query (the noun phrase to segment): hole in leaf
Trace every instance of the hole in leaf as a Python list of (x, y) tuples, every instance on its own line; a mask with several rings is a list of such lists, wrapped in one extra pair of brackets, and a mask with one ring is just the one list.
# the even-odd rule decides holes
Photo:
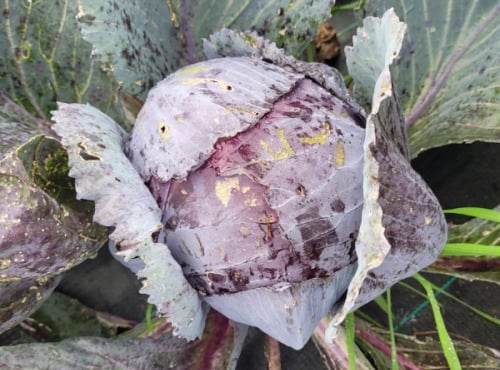
[(97, 155), (92, 154), (88, 152), (87, 148), (85, 146), (81, 141), (78, 145), (78, 146), (81, 150), (80, 149), (79, 156), (84, 160), (101, 160), (101, 158)]
[(302, 197), (306, 196), (306, 191), (303, 185), (299, 184), (298, 185), (296, 188), (296, 191), (297, 195), (301, 196)]

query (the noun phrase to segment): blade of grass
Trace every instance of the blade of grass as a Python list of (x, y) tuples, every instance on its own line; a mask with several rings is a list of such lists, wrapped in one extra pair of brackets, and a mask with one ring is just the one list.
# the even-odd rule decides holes
[(358, 10), (363, 8), (364, 6), (364, 1), (366, 0), (357, 0), (350, 3), (339, 5), (334, 5), (331, 9), (331, 15), (335, 14), (336, 12), (348, 10)]
[(424, 299), (426, 299), (427, 298), (425, 294), (420, 291), (407, 283), (403, 282), (405, 281), (401, 281), (396, 284), (400, 285), (409, 290), (413, 293), (419, 296)]
[(380, 295), (374, 299), (374, 302), (383, 310), (385, 314), (388, 314), (389, 309), (388, 303), (386, 299), (384, 299), (383, 295)]
[(427, 293), (427, 297), (430, 303), (432, 310), (443, 352), (449, 367), (452, 370), (460, 370), (462, 369), (456, 350), (447, 330), (436, 299), (434, 293), (431, 283), (418, 273), (413, 276), (423, 287)]
[(489, 209), (477, 207), (461, 207), (459, 208), (450, 209), (442, 211), (445, 213), (452, 214), (457, 214), (467, 216), (475, 217), (483, 219), (500, 223), (500, 211)]
[(381, 324), (381, 323), (377, 321), (369, 315), (363, 312), (362, 309), (358, 309), (357, 311), (356, 309), (356, 315), (372, 325), (379, 328), (383, 328), (385, 326)]
[(349, 370), (356, 370), (355, 341), (355, 324), (354, 313), (352, 312), (346, 316), (345, 321), (346, 338), (348, 358)]
[(473, 256), (496, 257), (500, 257), (500, 247), (487, 245), (478, 244), (470, 243), (447, 243), (441, 252), (441, 256)]
[(148, 331), (152, 331), (153, 330), (152, 319), (153, 307), (155, 306), (152, 304), (148, 304), (146, 309), (146, 313), (145, 317), (146, 325)]
[[(397, 331), (401, 328), (407, 323), (415, 317), (426, 307), (429, 305), (429, 301), (427, 300), (427, 296), (423, 296), (426, 300), (420, 304), (412, 311), (408, 314), (404, 316), (400, 322), (395, 326), (395, 331)], [(443, 291), (453, 284), (457, 279), (456, 277), (452, 277), (446, 282), (441, 286), (439, 291), (435, 292), (435, 297), (436, 297)], [(420, 296), (422, 294), (421, 293), (417, 291)], [(413, 290), (414, 288), (410, 289)], [(402, 284), (401, 281), (400, 284)]]
[(337, 32), (337, 36), (339, 37), (355, 28), (359, 27), (359, 24), (355, 22), (354, 22), (341, 29)]
[(391, 370), (399, 370), (399, 367), (397, 355), (397, 349), (396, 345), (394, 328), (393, 323), (392, 308), (391, 291), (390, 287), (386, 292), (387, 311), (389, 328), (390, 339), (391, 349)]
[(458, 303), (480, 316), (484, 319), (493, 323), (500, 326), (500, 319), (499, 319), (488, 314), (461, 300), (452, 294), (448, 292), (442, 288), (437, 286), (431, 282), (432, 288), (437, 292), (436, 294), (436, 298), (440, 292), (442, 294)]
[[(376, 334), (360, 321), (356, 320), (355, 326), (357, 338), (368, 343), (368, 344), (388, 357), (390, 356), (391, 350), (390, 345), (386, 343), (386, 341), (378, 335)], [(407, 358), (402, 354), (398, 354), (397, 357), (400, 365), (407, 370), (423, 370), (413, 362)]]

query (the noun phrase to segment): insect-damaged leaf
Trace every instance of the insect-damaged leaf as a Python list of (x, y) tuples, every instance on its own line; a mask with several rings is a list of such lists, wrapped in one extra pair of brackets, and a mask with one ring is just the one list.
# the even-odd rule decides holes
[(278, 48), (275, 43), (268, 40), (260, 36), (255, 32), (241, 32), (225, 28), (214, 33), (207, 39), (203, 40), (203, 48), (205, 56), (209, 59), (225, 57), (248, 57), (261, 59), (285, 68), (290, 69), (306, 76), (329, 91), (332, 94), (343, 99), (349, 106), (353, 114), (361, 121), (365, 121), (365, 114), (363, 110), (357, 103), (352, 100), (345, 87), (344, 80), (341, 74), (335, 69), (323, 63), (313, 63), (303, 62), (286, 53), (284, 49)]
[[(388, 52), (378, 54), (385, 60), (378, 63), (384, 67), (374, 87), (372, 109), (367, 121), (364, 149), (365, 151), (363, 177), (364, 209), (359, 234), (356, 244), (356, 251), (358, 258), (358, 269), (349, 287), (345, 302), (333, 319), (327, 335), (332, 336), (334, 327), (342, 321), (346, 314), (373, 299), (396, 282), (411, 275), (430, 264), (437, 258), (446, 240), (446, 224), (443, 213), (437, 200), (420, 176), (411, 168), (407, 154), (402, 114), (398, 98), (393, 88), (390, 69), (390, 63), (399, 50), (390, 48)], [(369, 33), (363, 30), (358, 31), (358, 38), (371, 38), (380, 39), (380, 33), (402, 38), (396, 33), (404, 31), (393, 11), (389, 9)], [(373, 19), (368, 18), (366, 22), (372, 26)], [(360, 48), (367, 43), (360, 43)], [(356, 63), (364, 63), (361, 59)]]
[(157, 306), (160, 313), (168, 316), (176, 329), (177, 334), (188, 339), (193, 339), (201, 335), (204, 323), (205, 313), (197, 294), (184, 278), (180, 267), (171, 255), (166, 245), (153, 242), (153, 234), (161, 229), (161, 212), (149, 191), (123, 152), (123, 142), (126, 136), (124, 132), (113, 120), (90, 105), (70, 104), (60, 103), (57, 111), (53, 112), (53, 117), (56, 122), (54, 128), (62, 138), (63, 145), (67, 148), (71, 170), (69, 175), (75, 178), (77, 197), (95, 201), (95, 209), (94, 220), (106, 226), (112, 226), (116, 228), (110, 236), (126, 259), (138, 257), (144, 262), (144, 268), (138, 272), (138, 276), (144, 279), (141, 292), (149, 295), (149, 301)]
[(146, 92), (157, 82), (184, 65), (202, 60), (201, 47), (202, 38), (223, 27), (229, 27), (242, 30), (252, 29), (272, 40), (277, 41), (291, 53), (295, 55), (300, 55), (313, 37), (317, 27), (329, 14), (329, 10), (335, 1), (327, 0), (314, 1), (298, 0), (291, 2), (287, 0), (269, 1), (252, 0), (243, 2), (222, 0), (218, 1), (157, 0), (151, 1), (145, 7), (142, 1), (134, 0), (117, 1), (83, 0), (78, 17), (84, 38), (94, 45), (94, 53), (106, 69), (110, 70), (128, 93), (144, 97)]
[(105, 231), (91, 222), (93, 207), (89, 202), (75, 202), (72, 180), (67, 176), (67, 160), (66, 153), (57, 140), (42, 136), (36, 136), (15, 151), (6, 155), (0, 163), (0, 191), (2, 195), (1, 204), (0, 231), (0, 296), (2, 331), (28, 316), (56, 286), (56, 276), (88, 258), (93, 257), (105, 239)]

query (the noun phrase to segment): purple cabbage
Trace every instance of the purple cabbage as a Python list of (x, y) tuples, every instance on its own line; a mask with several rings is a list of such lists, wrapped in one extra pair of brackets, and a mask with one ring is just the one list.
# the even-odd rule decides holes
[[(363, 110), (347, 95), (337, 71), (322, 65), (297, 62), (291, 65), (276, 64), (264, 58), (247, 57), (216, 58), (186, 67), (168, 77), (151, 90), (134, 127), (127, 150), (130, 160), (148, 185), (162, 212), (163, 229), (157, 236), (158, 242), (165, 243), (181, 267), (189, 283), (209, 305), (233, 320), (257, 327), (291, 347), (302, 348), (319, 321), (336, 304), (341, 303), (357, 267), (355, 246), (362, 218), (363, 200), (365, 121)], [(423, 200), (436, 205), (437, 218), (432, 230), (445, 234), (439, 206), (430, 191), (426, 191)], [(395, 143), (398, 158), (403, 158), (404, 173), (413, 172), (405, 155), (406, 141)], [(437, 252), (443, 244), (441, 236), (430, 244)], [(419, 177), (417, 185), (428, 189)]]

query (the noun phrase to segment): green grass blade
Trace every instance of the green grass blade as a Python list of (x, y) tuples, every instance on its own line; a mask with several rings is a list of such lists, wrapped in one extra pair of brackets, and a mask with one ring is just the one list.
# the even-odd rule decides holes
[(378, 328), (383, 328), (386, 327), (368, 314), (362, 311), (362, 309), (358, 309), (356, 312), (356, 316), (360, 318), (374, 326)]
[(484, 319), (490, 322), (500, 326), (500, 319), (490, 315), (465, 302), (459, 299), (459, 298), (452, 294), (448, 292), (444, 289), (430, 282), (433, 289), (460, 304), (480, 316)]
[[(401, 320), (395, 327), (395, 331), (397, 331), (405, 325), (409, 321), (418, 315), (429, 303), (426, 295), (419, 292), (419, 291), (415, 290), (418, 295), (423, 297), (426, 300), (420, 304), (416, 307), (408, 314), (404, 316)], [(456, 277), (452, 277), (445, 283), (440, 287), (440, 290), (435, 293), (435, 298), (443, 291), (444, 291), (458, 279)]]
[(389, 288), (386, 292), (387, 311), (389, 328), (390, 339), (391, 351), (391, 370), (399, 370), (399, 366), (398, 362), (397, 351), (394, 327), (393, 323), (392, 308), (391, 289)]
[(354, 22), (343, 28), (338, 31), (337, 32), (337, 37), (339, 37), (355, 28), (359, 27), (359, 23)]
[(452, 370), (461, 370), (462, 368), (456, 351), (453, 343), (445, 326), (444, 320), (441, 314), (439, 306), (434, 294), (431, 283), (418, 273), (413, 276), (424, 288), (431, 306), (436, 326), (443, 351), (445, 357), (449, 367)]
[(346, 336), (347, 348), (348, 358), (349, 370), (356, 370), (356, 358), (355, 351), (356, 347), (355, 342), (355, 322), (354, 313), (352, 312), (345, 317), (345, 324)]
[(397, 284), (409, 290), (413, 293), (426, 300), (427, 299), (426, 295), (417, 289), (407, 283), (406, 283), (403, 281), (399, 281)]
[(152, 319), (153, 307), (155, 306), (152, 304), (148, 304), (146, 309), (146, 313), (145, 317), (146, 325), (148, 331), (152, 331), (153, 330)]
[(457, 208), (452, 209), (444, 210), (444, 213), (453, 214), (457, 214), (467, 216), (475, 217), (483, 219), (500, 223), (500, 212), (495, 210), (476, 207), (463, 207)]
[(468, 243), (447, 243), (441, 252), (441, 256), (473, 256), (496, 257), (500, 257), (500, 247), (496, 246), (484, 245), (480, 244)]
[(383, 295), (378, 295), (374, 300), (375, 303), (383, 310), (385, 314), (388, 314), (389, 309), (388, 302), (384, 299)]
[(359, 10), (363, 8), (364, 6), (364, 1), (366, 0), (357, 0), (359, 1), (354, 1), (350, 3), (339, 5), (334, 5), (331, 9), (331, 15), (333, 15), (338, 12), (342, 11), (351, 10)]

